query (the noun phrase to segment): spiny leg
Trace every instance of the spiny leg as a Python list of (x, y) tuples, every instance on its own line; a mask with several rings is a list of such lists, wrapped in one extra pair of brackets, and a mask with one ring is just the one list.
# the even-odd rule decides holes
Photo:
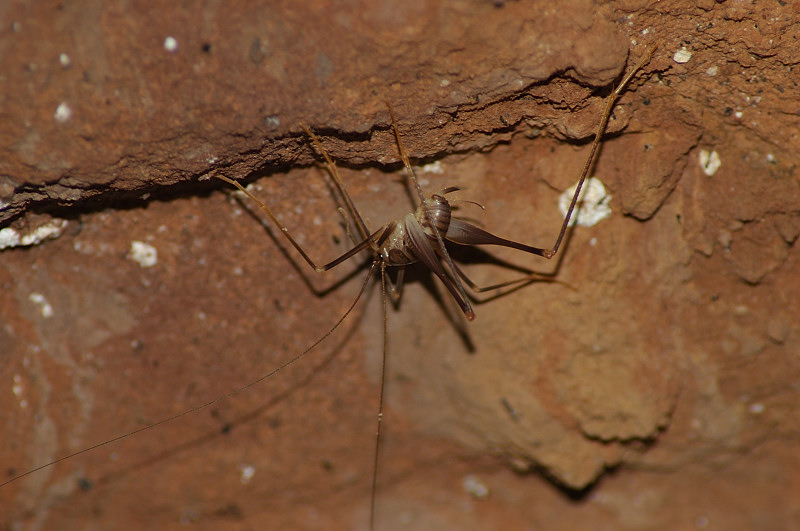
[(369, 232), (358, 210), (352, 200), (340, 176), (336, 165), (327, 152), (322, 146), (317, 136), (306, 126), (302, 125), (303, 129), (310, 138), (317, 151), (322, 155), (325, 160), (328, 170), (340, 193), (351, 216), (353, 216), (362, 238), (367, 239)]
[(464, 271), (455, 263), (456, 272), (473, 293), (482, 293), (499, 290), (499, 289), (511, 287), (511, 289), (495, 295), (498, 296), (511, 292), (525, 285), (536, 281), (569, 285), (545, 274), (535, 273), (531, 273), (522, 277), (486, 286), (480, 286), (468, 277)]
[(322, 146), (317, 136), (306, 126), (302, 124), (302, 127), (311, 140), (315, 148), (324, 158), (328, 172), (344, 202), (346, 207), (346, 212), (339, 206), (339, 212), (345, 219), (346, 229), (351, 239), (349, 220), (350, 218), (354, 220), (361, 238), (361, 242), (356, 242), (354, 247), (337, 258), (322, 266), (317, 265), (303, 248), (267, 205), (256, 197), (237, 181), (222, 175), (217, 174), (213, 176), (234, 186), (258, 205), (261, 210), (266, 214), (274, 226), (278, 228), (281, 232), (302, 257), (316, 272), (321, 273), (335, 267), (365, 249), (370, 248), (374, 254), (378, 251), (375, 242), (375, 236), (382, 233), (382, 229), (371, 234), (347, 190), (340, 176), (336, 165), (327, 152)]
[(405, 266), (398, 266), (396, 280), (393, 282), (390, 277), (387, 280), (389, 291), (393, 304), (397, 305), (401, 299), (404, 285)]
[(234, 186), (240, 191), (257, 204), (260, 208), (268, 217), (274, 226), (278, 228), (281, 232), (307, 263), (318, 273), (322, 273), (331, 269), (342, 263), (360, 252), (373, 246), (375, 236), (383, 231), (381, 230), (377, 231), (371, 235), (368, 234), (364, 239), (352, 248), (327, 264), (320, 266), (313, 261), (304, 249), (291, 234), (288, 228), (283, 225), (268, 206), (250, 192), (236, 180), (218, 174), (213, 176), (228, 183)]
[(638, 71), (646, 65), (650, 60), (656, 48), (656, 45), (647, 51), (645, 55), (623, 79), (609, 97), (607, 102), (599, 125), (593, 141), (589, 156), (582, 170), (575, 193), (573, 197), (556, 241), (552, 249), (546, 251), (543, 255), (548, 259), (553, 257), (557, 253), (569, 225), (571, 216), (580, 196), (581, 189), (594, 160), (608, 121), (614, 106), (617, 100), (627, 85)]

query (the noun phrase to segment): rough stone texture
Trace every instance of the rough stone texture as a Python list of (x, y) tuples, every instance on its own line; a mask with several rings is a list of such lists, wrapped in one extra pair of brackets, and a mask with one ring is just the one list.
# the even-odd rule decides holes
[[(620, 101), (594, 172), (613, 194), (611, 219), (574, 231), (555, 264), (503, 249), (491, 254), (521, 268), (557, 273), (557, 282), (539, 282), (476, 305), (477, 319), (466, 324), (440, 286), (422, 271), (409, 271), (399, 309), (390, 309), (387, 401), (377, 503), (378, 529), (768, 529), (800, 527), (800, 427), (796, 410), (800, 399), (800, 287), (796, 238), (800, 234), (798, 12), (796, 4), (729, 2), (451, 2), (278, 2), (231, 5), (32, 4), (8, 1), (0, 9), (0, 117), (0, 222), (19, 239), (58, 218), (69, 221), (57, 239), (3, 251), (0, 272), (1, 463), (6, 478), (202, 405), (269, 373), (321, 338), (354, 301), (366, 270), (353, 263), (316, 277), (274, 229), (265, 230), (214, 172), (255, 183), (254, 193), (271, 205), (320, 263), (343, 253), (349, 242), (325, 177), (301, 128), (305, 123), (319, 133), (371, 228), (409, 211), (385, 101), (392, 102), (406, 146), (416, 161), (427, 192), (456, 184), (487, 209), (463, 208), (494, 233), (545, 247), (558, 231), (557, 195), (575, 182), (611, 83), (653, 44), (657, 52)], [(0, 527), (13, 529), (176, 528), (367, 529), (382, 338), (380, 291), (373, 286), (345, 323), (307, 356), (249, 389), (163, 425), (103, 446), (0, 487)], [(458, 252), (470, 276), (484, 286), (520, 274), (478, 252)], [(148, 268), (136, 260), (135, 240), (157, 249), (157, 262)], [(722, 165), (710, 176), (700, 164), (700, 151), (717, 151)]]

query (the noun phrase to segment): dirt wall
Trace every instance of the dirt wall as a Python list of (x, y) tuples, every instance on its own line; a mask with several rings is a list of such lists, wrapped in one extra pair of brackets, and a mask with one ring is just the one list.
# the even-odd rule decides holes
[[(387, 401), (377, 500), (377, 529), (782, 529), (800, 526), (797, 405), (800, 401), (798, 239), (800, 235), (798, 18), (794, 3), (423, 1), (415, 2), (283, 2), (185, 6), (169, 3), (42, 4), (6, 3), (1, 20), (0, 228), (0, 366), (2, 425), (0, 460), (7, 478), (214, 400), (274, 370), (322, 338), (353, 303), (367, 270), (356, 261), (318, 277), (272, 227), (265, 229), (253, 204), (236, 198), (215, 173), (242, 180), (273, 209), (319, 263), (335, 258), (351, 245), (329, 183), (301, 126), (313, 128), (332, 157), (367, 224), (374, 229), (411, 210), (386, 104), (390, 102), (426, 193), (459, 185), (465, 215), (497, 234), (544, 248), (552, 244), (560, 226), (559, 195), (576, 181), (612, 84), (654, 45), (658, 49), (618, 102), (594, 170), (610, 196), (611, 216), (590, 227), (576, 227), (555, 262), (507, 250), (454, 253), (470, 277), (483, 286), (516, 277), (524, 269), (553, 275), (498, 298), (478, 296), (475, 321), (467, 324), (442, 288), (423, 270), (408, 271), (399, 307), (388, 310)], [(345, 322), (305, 357), (242, 393), (0, 487), (3, 529), (178, 528), (367, 529), (383, 332), (380, 290), (373, 284)]]

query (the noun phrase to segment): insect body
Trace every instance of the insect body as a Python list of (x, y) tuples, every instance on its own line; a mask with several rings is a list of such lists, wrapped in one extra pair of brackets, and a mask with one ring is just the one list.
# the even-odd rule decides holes
[[(583, 168), (573, 197), (555, 243), (551, 249), (539, 248), (499, 237), (468, 222), (454, 217), (447, 195), (458, 190), (458, 187), (448, 187), (425, 198), (402, 142), (393, 109), (387, 104), (396, 141), (414, 196), (419, 197), (419, 205), (415, 211), (374, 231), (368, 229), (339, 175), (335, 164), (322, 146), (316, 135), (309, 128), (303, 127), (316, 149), (324, 158), (329, 173), (346, 207), (347, 216), (354, 221), (361, 239), (355, 246), (334, 260), (322, 266), (317, 265), (266, 204), (258, 199), (237, 181), (221, 175), (216, 177), (233, 185), (255, 202), (313, 269), (320, 273), (331, 269), (365, 250), (369, 250), (373, 257), (370, 272), (356, 300), (360, 297), (372, 272), (379, 269), (383, 291), (384, 338), (380, 396), (378, 408), (370, 516), (370, 529), (374, 529), (378, 460), (384, 395), (386, 344), (386, 291), (397, 297), (402, 286), (404, 267), (420, 261), (439, 278), (468, 320), (474, 320), (475, 314), (461, 280), (476, 292), (495, 290), (532, 281), (539, 276), (532, 274), (491, 286), (481, 287), (472, 282), (453, 261), (444, 242), (464, 246), (493, 245), (511, 248), (550, 259), (558, 251), (579, 198), (582, 186), (594, 159), (599, 143), (615, 102), (631, 78), (650, 59), (651, 51), (626, 76), (608, 100), (588, 158)], [(387, 281), (387, 267), (398, 267), (396, 286)], [(287, 363), (292, 364), (306, 352)]]
[[(550, 259), (556, 255), (575, 209), (582, 185), (592, 163), (615, 101), (631, 78), (649, 59), (651, 52), (627, 74), (608, 100), (589, 155), (581, 173), (578, 185), (553, 248), (539, 248), (497, 236), (453, 215), (451, 203), (456, 203), (447, 196), (457, 191), (457, 187), (448, 187), (427, 197), (423, 195), (421, 188), (401, 139), (396, 118), (390, 106), (389, 112), (398, 150), (408, 177), (407, 182), (419, 203), (414, 211), (373, 231), (367, 227), (340, 177), (336, 166), (322, 146), (321, 142), (310, 129), (304, 128), (317, 152), (324, 158), (328, 172), (344, 205), (343, 211), (349, 224), (353, 224), (357, 232), (353, 236), (354, 246), (335, 259), (323, 265), (318, 265), (279, 220), (268, 206), (256, 197), (237, 181), (222, 175), (216, 177), (234, 186), (255, 202), (309, 266), (319, 273), (327, 271), (363, 252), (371, 253), (371, 265), (355, 301), (331, 329), (304, 351), (246, 386), (192, 409), (87, 449), (72, 454), (10, 479), (6, 483), (28, 475), (37, 470), (166, 422), (206, 407), (269, 378), (302, 358), (330, 335), (352, 311), (374, 273), (379, 272), (382, 286), (384, 336), (381, 388), (378, 409), (371, 496), (370, 528), (374, 528), (376, 491), (381, 424), (383, 413), (383, 383), (385, 379), (387, 294), (399, 298), (402, 288), (404, 267), (419, 262), (435, 274), (444, 285), (468, 321), (476, 317), (465, 288), (464, 283), (475, 293), (523, 284), (539, 278), (536, 274), (527, 274), (507, 282), (484, 287), (479, 286), (470, 280), (451, 258), (446, 244), (461, 246), (492, 245), (510, 248)], [(398, 271), (394, 284), (389, 281), (386, 270), (391, 267)]]
[[(383, 416), (383, 397), (385, 374), (386, 340), (386, 298), (387, 290), (398, 298), (402, 287), (404, 267), (420, 261), (441, 280), (468, 320), (475, 319), (475, 314), (460, 279), (462, 279), (476, 292), (496, 289), (529, 281), (537, 276), (532, 275), (487, 287), (476, 286), (453, 262), (445, 246), (445, 241), (460, 245), (497, 245), (516, 249), (540, 256), (551, 257), (554, 251), (534, 247), (499, 237), (469, 223), (453, 217), (450, 203), (445, 196), (460, 189), (449, 187), (424, 199), (418, 181), (401, 142), (394, 115), (389, 106), (398, 146), (409, 176), (421, 200), (416, 210), (400, 219), (391, 222), (374, 232), (369, 231), (349, 195), (334, 164), (314, 133), (306, 128), (307, 133), (326, 161), (329, 172), (355, 223), (362, 238), (354, 247), (327, 264), (320, 266), (314, 262), (285, 226), (281, 224), (269, 207), (238, 182), (220, 174), (216, 177), (234, 186), (257, 204), (314, 270), (322, 274), (365, 250), (369, 250), (373, 256), (372, 265), (356, 300), (360, 298), (373, 271), (379, 268), (382, 286), (384, 322), (384, 351), (381, 373), (381, 389), (377, 419), (375, 459), (373, 470), (373, 494), (371, 499), (370, 528), (374, 528), (376, 484), (381, 421)], [(387, 282), (387, 267), (399, 267), (396, 285)], [(288, 362), (278, 370), (299, 360), (307, 351)], [(322, 339), (331, 333), (347, 315), (348, 311)]]

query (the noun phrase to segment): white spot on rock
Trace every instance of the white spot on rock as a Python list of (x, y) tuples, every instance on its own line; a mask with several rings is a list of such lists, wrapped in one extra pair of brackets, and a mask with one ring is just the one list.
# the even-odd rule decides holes
[(57, 108), (53, 116), (56, 121), (60, 123), (66, 123), (70, 119), (72, 115), (72, 111), (70, 107), (66, 102), (61, 102)]
[(427, 164), (421, 167), (421, 171), (424, 173), (439, 174), (443, 174), (444, 170), (441, 161), (437, 161)]
[(12, 247), (37, 245), (46, 239), (53, 239), (58, 237), (62, 234), (68, 223), (65, 219), (55, 219), (23, 234), (17, 229), (10, 227), (0, 229), (0, 250)]
[(462, 487), (464, 491), (473, 496), (480, 499), (486, 498), (489, 494), (489, 488), (478, 478), (474, 475), (471, 474), (464, 477), (462, 481)]
[(247, 484), (251, 480), (255, 473), (255, 467), (251, 465), (239, 465), (239, 469), (241, 474), (240, 476), (240, 480), (242, 484)]
[(678, 50), (677, 50), (673, 56), (673, 60), (677, 63), (682, 64), (686, 63), (690, 60), (692, 56), (692, 52), (685, 47), (682, 47)]
[(146, 243), (139, 241), (132, 241), (131, 245), (131, 249), (129, 254), (129, 258), (138, 263), (142, 267), (153, 267), (157, 262), (157, 251), (155, 247)]
[(709, 151), (701, 149), (699, 153), (699, 162), (704, 173), (708, 176), (714, 175), (718, 170), (721, 165), (721, 160), (719, 154), (715, 151)]
[[(612, 196), (607, 193), (603, 184), (599, 179), (592, 177), (585, 181), (580, 193), (578, 205), (570, 220), (570, 226), (577, 224), (584, 227), (590, 227), (609, 217), (612, 212), (609, 205)], [(571, 187), (559, 196), (558, 208), (565, 217), (577, 186), (577, 183)]]
[(59, 56), (59, 63), (60, 63), (62, 67), (67, 68), (72, 65), (71, 64), (71, 60), (68, 54), (62, 52)]
[(5, 228), (0, 231), (0, 249), (3, 249), (20, 245), (20, 238), (19, 234), (16, 229), (10, 228)]
[(179, 47), (177, 39), (169, 35), (164, 41), (163, 45), (165, 50), (170, 53), (175, 53)]
[(45, 297), (45, 296), (39, 293), (31, 293), (28, 298), (32, 302), (40, 306), (41, 310), (42, 317), (49, 318), (53, 316), (54, 312), (52, 307)]
[(24, 389), (22, 377), (18, 373), (13, 376), (12, 392), (18, 400), (18, 406), (23, 409), (27, 407), (28, 403), (26, 399), (23, 397), (24, 393)]
[(280, 126), (281, 122), (279, 116), (275, 115), (270, 115), (266, 117), (265, 116), (264, 121), (265, 125), (272, 129), (276, 129)]

